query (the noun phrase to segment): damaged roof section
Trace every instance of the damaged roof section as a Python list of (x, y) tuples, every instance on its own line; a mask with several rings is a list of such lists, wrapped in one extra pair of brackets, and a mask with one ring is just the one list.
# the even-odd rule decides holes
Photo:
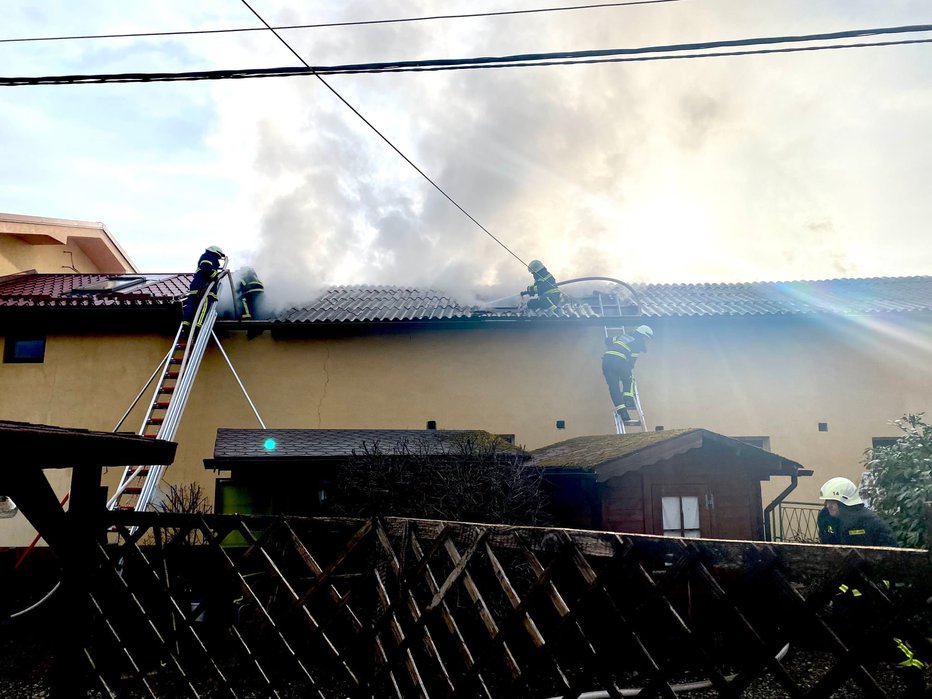
[(769, 475), (803, 475), (803, 467), (798, 463), (776, 454), (704, 429), (687, 428), (652, 432), (602, 435), (578, 437), (532, 451), (531, 465), (542, 469), (593, 472), (599, 482), (621, 475), (626, 472), (652, 466), (678, 455), (707, 446), (716, 446), (728, 450), (750, 469), (758, 470)]

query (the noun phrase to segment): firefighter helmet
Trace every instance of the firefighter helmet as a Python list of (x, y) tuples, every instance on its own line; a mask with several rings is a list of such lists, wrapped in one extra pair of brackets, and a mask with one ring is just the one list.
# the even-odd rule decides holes
[(653, 331), (651, 327), (646, 325), (641, 325), (636, 328), (635, 332), (639, 333), (649, 338), (653, 338)]
[(821, 488), (819, 500), (835, 500), (846, 506), (850, 506), (863, 504), (863, 500), (860, 498), (857, 487), (853, 482), (846, 478), (842, 477), (836, 477), (827, 481)]
[(528, 272), (534, 273), (544, 268), (544, 266), (542, 262), (538, 260), (532, 260), (528, 265)]
[(213, 245), (209, 247), (208, 246), (207, 251), (211, 252), (221, 257), (225, 257), (225, 255), (220, 247), (215, 245)]

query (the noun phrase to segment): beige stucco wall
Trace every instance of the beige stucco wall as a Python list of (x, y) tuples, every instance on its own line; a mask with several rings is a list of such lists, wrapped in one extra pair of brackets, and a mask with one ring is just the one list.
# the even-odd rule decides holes
[(42, 273), (64, 273), (76, 271), (82, 273), (119, 273), (135, 271), (135, 267), (102, 223), (88, 222), (0, 213), (0, 276), (32, 270)]
[[(655, 323), (656, 340), (637, 368), (641, 395), (650, 426), (702, 427), (730, 436), (769, 436), (771, 450), (816, 471), (812, 477), (802, 480), (790, 500), (815, 501), (820, 485), (831, 476), (842, 475), (859, 482), (864, 450), (871, 446), (871, 437), (900, 436), (899, 430), (889, 422), (907, 412), (932, 412), (932, 316), (916, 314), (886, 314), (882, 316), (822, 316), (779, 318), (666, 319)], [(776, 479), (764, 487), (765, 504), (785, 486), (786, 479)], [(819, 422), (827, 423), (828, 432), (818, 431)]]
[[(439, 429), (479, 429), (516, 435), (517, 442), (533, 448), (574, 436), (612, 431), (599, 366), (601, 329), (580, 332), (571, 328), (534, 329), (513, 326), (319, 339), (273, 339), (268, 333), (248, 341), (243, 333), (222, 334), (223, 345), (267, 426), (282, 428), (424, 428), (428, 420), (435, 420)], [(119, 335), (58, 336), (48, 335), (44, 364), (0, 364), (0, 418), (111, 431), (171, 344), (169, 336), (126, 337)], [(212, 456), (217, 427), (259, 427), (258, 423), (219, 351), (209, 348), (175, 440), (180, 443), (175, 464), (168, 471), (169, 482), (200, 481), (212, 495), (215, 474), (204, 470), (203, 459)], [(21, 516), (0, 522), (0, 546), (26, 543), (33, 533)], [(60, 494), (67, 492), (67, 472), (48, 472)], [(133, 411), (122, 430), (137, 431), (142, 420), (143, 408)], [(118, 476), (113, 468), (107, 477), (111, 486)], [(556, 420), (565, 420), (566, 429), (556, 429)]]
[[(314, 339), (275, 339), (268, 333), (249, 341), (241, 331), (221, 335), (223, 344), (268, 428), (422, 428), (433, 419), (441, 429), (468, 428), (515, 434), (518, 443), (532, 449), (575, 436), (612, 433), (611, 406), (600, 371), (601, 327), (542, 327), (529, 324), (503, 324), (494, 326)], [(817, 471), (813, 479), (805, 479), (791, 499), (813, 500), (822, 481), (839, 474), (858, 480), (861, 456), (873, 436), (897, 436), (889, 421), (906, 411), (917, 412), (932, 408), (932, 320), (890, 316), (886, 319), (667, 319), (654, 322), (656, 337), (638, 365), (640, 393), (650, 427), (702, 427), (727, 435), (769, 435), (772, 450)], [(91, 334), (78, 337), (49, 334), (44, 364), (0, 364), (0, 418), (110, 431), (169, 348), (171, 337)], [(178, 455), (167, 476), (172, 482), (199, 481), (212, 494), (214, 474), (204, 470), (202, 460), (212, 455), (217, 427), (259, 427), (219, 351), (210, 348), (177, 435)], [(0, 545), (28, 543), (32, 531), (21, 516), (0, 522)], [(789, 482), (781, 477), (764, 488), (765, 504)], [(122, 429), (136, 432), (143, 416), (138, 407)], [(52, 474), (59, 492), (67, 491), (67, 473)], [(818, 432), (818, 422), (828, 422), (828, 432)], [(565, 420), (566, 429), (556, 429), (556, 420)], [(111, 485), (118, 475), (114, 470), (107, 476)]]
[[(30, 244), (15, 236), (0, 235), (0, 276), (30, 270), (34, 270), (44, 273), (64, 273), (73, 272), (72, 265), (82, 273), (95, 273), (99, 271), (97, 267), (77, 245), (56, 243), (40, 244)], [(63, 254), (67, 251), (73, 254)]]

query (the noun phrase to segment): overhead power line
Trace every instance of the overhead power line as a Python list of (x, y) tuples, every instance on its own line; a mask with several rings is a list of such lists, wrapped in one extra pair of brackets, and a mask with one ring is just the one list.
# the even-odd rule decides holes
[(492, 239), (525, 267), (528, 267), (526, 263), (506, 245), (470, 214), (380, 131), (327, 82), (313, 71), (306, 61), (300, 56), (276, 30), (272, 28), (246, 0), (240, 0), (279, 40), (307, 69), (311, 71), (317, 79), (403, 159), (444, 197)]
[(158, 82), (262, 78), (266, 77), (325, 76), (344, 74), (363, 74), (547, 66), (708, 58), (805, 52), (932, 43), (932, 39), (909, 39), (890, 41), (867, 42), (727, 51), (707, 51), (714, 48), (768, 45), (889, 34), (932, 31), (932, 24), (916, 26), (873, 29), (789, 37), (771, 37), (621, 49), (607, 49), (459, 59), (433, 59), (414, 61), (398, 61), (322, 66), (311, 66), (298, 56), (304, 65), (300, 67), (257, 68), (177, 72), (68, 75), (32, 77), (0, 77), (0, 86), (70, 85), (79, 84)]
[(309, 24), (287, 25), (272, 27), (248, 27), (199, 30), (100, 34), (53, 36), (0, 39), (0, 43), (16, 43), (134, 38), (183, 36), (254, 32), (260, 31), (328, 28), (444, 20), (478, 18), (609, 8), (679, 2), (683, 0), (631, 0), (624, 2), (614, 2), (571, 6), (456, 14), (374, 20), (364, 20)]

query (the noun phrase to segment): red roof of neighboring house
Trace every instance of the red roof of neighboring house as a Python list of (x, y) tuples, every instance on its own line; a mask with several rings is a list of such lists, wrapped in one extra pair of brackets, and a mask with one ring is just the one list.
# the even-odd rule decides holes
[[(0, 307), (76, 307), (99, 306), (168, 306), (188, 292), (192, 274), (125, 274), (119, 275), (97, 274), (31, 274), (27, 273), (0, 277)], [(82, 290), (92, 285), (112, 286), (111, 289)]]

